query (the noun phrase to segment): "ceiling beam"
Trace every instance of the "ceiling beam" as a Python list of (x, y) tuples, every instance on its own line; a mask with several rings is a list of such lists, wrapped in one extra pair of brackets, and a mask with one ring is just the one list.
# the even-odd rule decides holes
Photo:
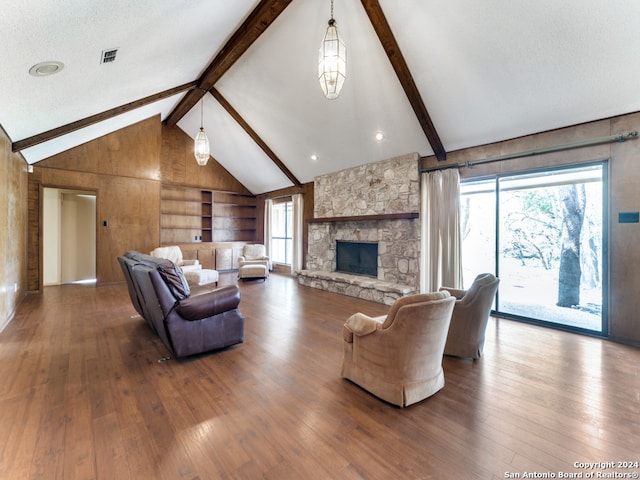
[(360, 0), (393, 67), (400, 82), (433, 151), (439, 161), (444, 161), (446, 157), (446, 152), (428, 112), (401, 51), (384, 14), (378, 0)]
[(213, 96), (223, 107), (229, 114), (244, 130), (253, 140), (288, 178), (296, 187), (301, 188), (302, 184), (262, 139), (222, 95), (220, 92), (213, 87), (211, 87), (209, 91)]
[(180, 102), (168, 116), (164, 123), (170, 126), (177, 124), (182, 117), (204, 96), (205, 92), (211, 90), (215, 84), (266, 30), (293, 0), (262, 0), (224, 46), (198, 80), (198, 88), (189, 92)]
[(100, 122), (142, 107), (194, 88), (198, 83), (194, 81), (155, 94), (114, 108), (56, 128), (12, 143), (12, 151), (17, 152), (64, 135), (80, 129)]

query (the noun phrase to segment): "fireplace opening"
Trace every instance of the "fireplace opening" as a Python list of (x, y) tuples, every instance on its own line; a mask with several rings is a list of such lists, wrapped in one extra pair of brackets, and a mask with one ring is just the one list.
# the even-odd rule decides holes
[(342, 241), (338, 240), (336, 243), (336, 271), (341, 272), (377, 277), (378, 251), (378, 244), (374, 242), (364, 242)]

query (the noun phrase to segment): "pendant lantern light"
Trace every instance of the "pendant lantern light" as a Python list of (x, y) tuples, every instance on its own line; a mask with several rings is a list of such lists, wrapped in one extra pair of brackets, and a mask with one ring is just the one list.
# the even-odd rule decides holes
[(322, 42), (319, 50), (318, 79), (324, 94), (327, 99), (334, 99), (338, 97), (343, 86), (346, 76), (346, 47), (339, 36), (335, 20), (333, 17), (333, 0), (331, 0), (331, 17), (329, 21), (325, 36)]
[(210, 152), (210, 148), (209, 141), (204, 131), (203, 126), (203, 100), (201, 100), (201, 125), (200, 129), (195, 138), (194, 153), (197, 163), (201, 166), (205, 166), (209, 160)]

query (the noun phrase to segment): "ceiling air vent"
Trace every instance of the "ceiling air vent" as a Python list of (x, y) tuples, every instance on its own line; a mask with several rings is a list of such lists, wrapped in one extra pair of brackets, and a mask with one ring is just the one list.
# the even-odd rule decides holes
[(116, 58), (117, 50), (118, 49), (110, 49), (106, 50), (103, 50), (102, 53), (101, 60), (101, 64), (110, 63), (114, 62)]

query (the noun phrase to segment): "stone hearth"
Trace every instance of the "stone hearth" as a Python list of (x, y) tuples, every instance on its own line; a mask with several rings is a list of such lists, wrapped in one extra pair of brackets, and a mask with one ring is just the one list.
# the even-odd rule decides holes
[(400, 297), (416, 293), (415, 289), (409, 286), (381, 281), (373, 278), (360, 275), (354, 275), (337, 272), (327, 272), (315, 270), (302, 270), (298, 272), (298, 279), (300, 284), (332, 292), (391, 305)]

